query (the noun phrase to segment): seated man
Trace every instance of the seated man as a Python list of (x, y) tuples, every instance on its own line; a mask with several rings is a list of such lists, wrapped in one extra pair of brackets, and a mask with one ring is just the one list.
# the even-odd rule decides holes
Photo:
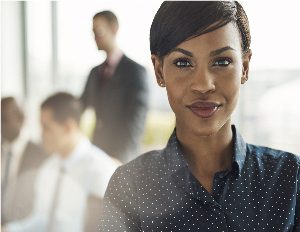
[[(86, 208), (90, 198), (93, 199), (94, 204), (99, 206), (104, 195), (105, 190), (110, 177), (119, 164), (101, 150), (90, 143), (82, 134), (79, 128), (79, 122), (82, 110), (79, 100), (75, 99), (72, 95), (65, 93), (57, 93), (44, 101), (41, 106), (41, 118), (43, 145), (47, 151), (53, 155), (44, 163), (39, 172), (35, 185), (35, 196), (34, 209), (28, 217), (18, 221), (10, 223), (5, 226), (4, 231), (13, 232), (21, 231), (24, 232), (79, 232), (83, 231)], [(98, 230), (94, 227), (92, 231)]]
[(32, 208), (32, 200), (33, 184), (36, 171), (47, 157), (41, 146), (31, 141), (29, 133), (24, 127), (24, 121), (25, 119), (24, 112), (18, 104), (14, 97), (5, 97), (1, 99), (1, 198), (2, 202), (1, 207), (1, 224), (27, 216), (30, 212)]

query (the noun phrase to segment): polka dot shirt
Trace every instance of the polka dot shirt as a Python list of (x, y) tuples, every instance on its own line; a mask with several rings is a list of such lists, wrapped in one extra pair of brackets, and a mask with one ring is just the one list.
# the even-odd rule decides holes
[(264, 147), (246, 144), (232, 125), (234, 145), (232, 169), (216, 173), (214, 177), (212, 193), (208, 193), (191, 173), (185, 160), (174, 131), (165, 149), (146, 153), (133, 161), (117, 169), (111, 179), (104, 198), (103, 213), (98, 230), (104, 232), (134, 232), (138, 231), (153, 232), (197, 231), (206, 232), (257, 231), (276, 232), (300, 231), (300, 227), (296, 222), (300, 220), (300, 174), (299, 170), (300, 160), (298, 156), (285, 152)]

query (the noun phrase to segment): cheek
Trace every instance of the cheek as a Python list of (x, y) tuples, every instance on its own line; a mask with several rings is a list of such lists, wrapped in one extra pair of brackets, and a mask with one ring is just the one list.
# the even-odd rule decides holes
[(54, 137), (53, 132), (49, 131), (45, 131), (44, 133), (43, 131), (43, 142), (44, 146), (48, 149), (52, 149), (53, 145), (53, 140), (55, 139), (55, 135)]
[(166, 87), (168, 99), (169, 103), (171, 107), (174, 112), (176, 111), (176, 107), (177, 97), (174, 93), (174, 92), (171, 87)]
[(235, 78), (232, 80), (228, 81), (228, 82), (223, 84), (222, 86), (221, 84), (221, 89), (223, 89), (224, 93), (225, 94), (231, 97), (233, 97), (238, 94), (238, 91), (239, 93), (241, 82), (240, 84), (240, 79)]
[(233, 87), (229, 90), (228, 94), (229, 92), (228, 100), (231, 104), (233, 109), (234, 108), (235, 108), (237, 104), (239, 97), (240, 88), (240, 84), (239, 84), (232, 86)]
[(184, 81), (183, 83), (181, 82), (182, 78), (175, 76), (176, 74), (177, 73), (168, 72), (164, 73), (166, 88), (168, 99), (171, 107), (174, 112), (176, 112), (177, 105), (181, 103), (184, 96), (184, 88), (185, 90)]
[(61, 131), (57, 129), (52, 129), (50, 130), (50, 129), (48, 130), (43, 132), (43, 138), (45, 143), (51, 145), (49, 144), (53, 145), (56, 144), (60, 141), (61, 135)]
[(240, 72), (236, 70), (232, 70), (234, 71), (227, 74), (229, 75), (224, 76), (224, 78), (220, 78), (223, 80), (219, 82), (218, 88), (222, 93), (222, 95), (224, 96), (226, 103), (232, 106), (229, 108), (235, 108), (236, 105), (239, 97), (240, 88), (241, 84), (241, 76)]
[(110, 43), (110, 40), (111, 42), (113, 38), (108, 34), (106, 34), (101, 38), (101, 42), (104, 44), (106, 44)]

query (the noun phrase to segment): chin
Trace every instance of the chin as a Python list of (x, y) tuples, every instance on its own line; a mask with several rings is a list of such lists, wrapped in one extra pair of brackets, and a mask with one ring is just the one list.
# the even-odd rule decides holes
[(98, 50), (104, 50), (102, 46), (101, 45), (97, 45)]
[(224, 122), (216, 122), (216, 121), (214, 122), (200, 123), (200, 125), (198, 124), (197, 126), (191, 127), (191, 132), (192, 130), (194, 134), (200, 137), (208, 137), (212, 136), (216, 134), (222, 130), (222, 128), (224, 128), (228, 121)]
[(224, 129), (226, 129), (227, 125), (230, 125), (230, 115), (226, 114), (221, 114), (221, 111), (217, 111), (216, 114), (211, 117), (207, 118), (203, 118), (197, 117), (193, 114), (189, 114), (188, 117), (175, 117), (177, 118), (176, 123), (176, 127), (181, 128), (180, 130), (186, 135), (190, 134), (194, 136), (201, 137), (210, 137), (217, 134)]

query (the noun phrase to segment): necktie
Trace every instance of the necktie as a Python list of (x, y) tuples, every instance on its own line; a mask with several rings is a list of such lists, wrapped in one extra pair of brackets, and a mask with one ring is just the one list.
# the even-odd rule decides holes
[(63, 178), (63, 176), (65, 172), (63, 167), (61, 167), (59, 171), (59, 172), (55, 186), (54, 192), (52, 200), (52, 204), (49, 213), (49, 219), (48, 223), (47, 232), (56, 232), (54, 231), (53, 231), (55, 220), (54, 221), (55, 216), (55, 213), (58, 205), (59, 193), (60, 191)]

